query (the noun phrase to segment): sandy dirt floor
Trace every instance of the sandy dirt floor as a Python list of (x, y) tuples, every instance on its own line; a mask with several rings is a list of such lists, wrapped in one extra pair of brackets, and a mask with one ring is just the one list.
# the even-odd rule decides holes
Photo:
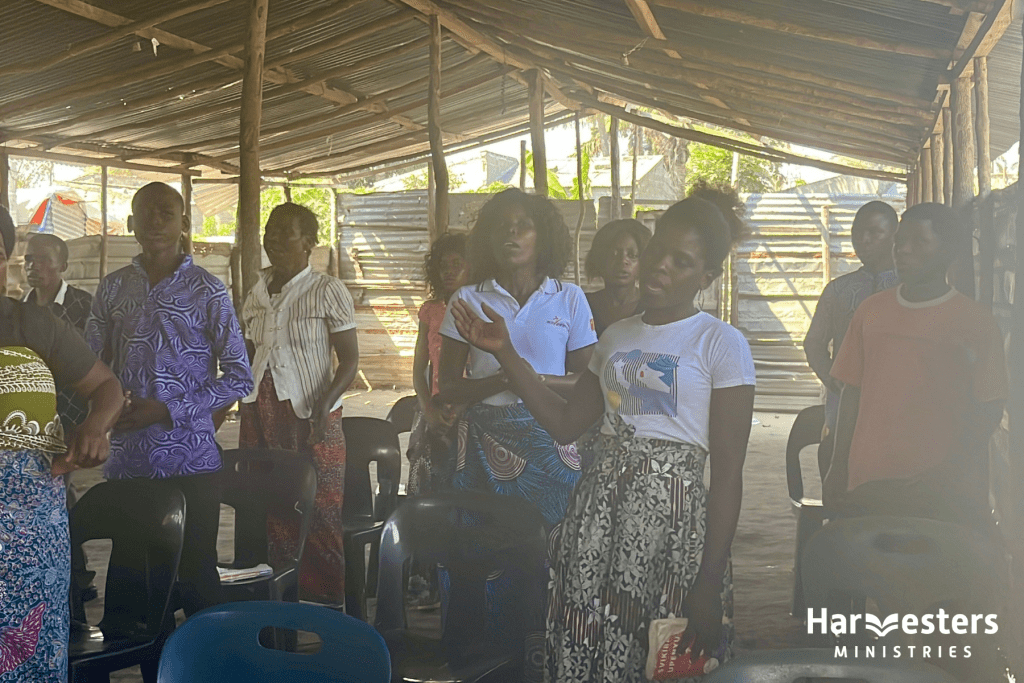
[[(784, 466), (786, 442), (794, 415), (759, 412), (755, 414), (757, 422), (752, 428), (744, 475), (744, 494), (742, 512), (733, 546), (736, 642), (738, 652), (754, 650), (805, 647), (810, 644), (802, 622), (789, 614), (792, 596), (795, 519), (788, 499)], [(347, 393), (344, 405), (346, 416), (384, 417), (397, 399), (410, 392), (376, 390)], [(804, 479), (808, 498), (820, 495), (813, 447), (804, 452)], [(228, 421), (217, 436), (225, 449), (237, 446), (238, 421)], [(223, 557), (229, 557), (232, 538), (229, 516), (223, 516), (218, 544)], [(76, 472), (74, 480), (80, 491), (101, 480), (100, 472), (94, 470)], [(106, 568), (93, 566), (105, 562), (103, 550), (89, 548), (90, 568), (102, 570), (97, 584), (102, 592), (102, 580)], [(113, 675), (113, 681), (140, 681), (139, 670), (135, 668)], [(90, 604), (90, 622), (101, 613), (101, 599)], [(407, 463), (403, 462), (403, 484), (407, 476)], [(408, 435), (401, 436), (404, 454)]]

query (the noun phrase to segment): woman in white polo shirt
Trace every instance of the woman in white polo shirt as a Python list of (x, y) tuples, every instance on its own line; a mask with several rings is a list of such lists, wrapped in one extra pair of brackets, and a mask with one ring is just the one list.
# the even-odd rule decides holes
[[(696, 295), (721, 274), (723, 261), (744, 229), (735, 190), (702, 193), (671, 206), (657, 222), (655, 233), (640, 260), (640, 285), (644, 313), (612, 324), (601, 337), (589, 366), (566, 399), (550, 390), (518, 353), (502, 310), (483, 308), (487, 323), (474, 308), (459, 302), (451, 311), (457, 328), (466, 340), (499, 360), (512, 387), (559, 443), (572, 442), (603, 417), (600, 431), (590, 433), (581, 447), (592, 451), (595, 458), (575, 490), (564, 520), (552, 539), (552, 570), (547, 627), (547, 681), (644, 681), (651, 621), (684, 616), (690, 621), (679, 646), (695, 660), (701, 657), (728, 658), (732, 640), (730, 547), (740, 511), (743, 467), (753, 408), (755, 373), (749, 348), (741, 332), (693, 306)], [(711, 458), (711, 489), (704, 487), (704, 464)]]
[[(241, 311), (256, 388), (241, 404), (239, 446), (284, 449), (309, 455), (317, 466), (318, 478), (313, 520), (304, 551), (300, 579), (300, 598), (333, 606), (344, 603), (344, 569), (342, 511), (346, 454), (342, 420), (342, 394), (356, 376), (359, 355), (352, 298), (341, 280), (313, 271), (308, 259), (317, 241), (318, 221), (310, 209), (290, 202), (274, 208), (265, 226), (264, 247), (272, 265), (261, 272)], [(271, 553), (288, 554), (298, 537), (298, 528), (287, 528), (275, 520), (268, 520), (268, 540)], [(338, 369), (332, 369), (332, 351), (338, 357)]]
[(484, 205), (471, 232), (469, 245), (470, 285), (460, 288), (453, 296), (441, 327), (440, 402), (469, 407), (459, 424), (454, 482), (455, 488), (482, 490), (523, 497), (534, 503), (552, 525), (563, 518), (570, 493), (580, 476), (579, 459), (574, 445), (559, 446), (509, 388), (496, 359), (490, 353), (469, 346), (456, 329), (450, 306), (460, 300), (478, 313), (485, 303), (508, 320), (510, 335), (516, 350), (553, 389), (569, 391), (577, 374), (586, 369), (596, 337), (592, 316), (585, 295), (578, 286), (558, 280), (572, 254), (568, 229), (551, 200), (511, 188), (495, 195)]

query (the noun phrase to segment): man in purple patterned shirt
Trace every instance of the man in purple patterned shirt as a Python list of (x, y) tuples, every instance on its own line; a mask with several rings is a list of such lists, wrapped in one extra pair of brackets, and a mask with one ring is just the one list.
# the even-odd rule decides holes
[(219, 578), (216, 571), (216, 544), (220, 497), (213, 477), (202, 476), (221, 469), (220, 453), (214, 437), (213, 413), (252, 392), (253, 381), (240, 328), (225, 286), (183, 252), (183, 240), (191, 225), (181, 195), (165, 183), (149, 183), (135, 194), (128, 223), (143, 251), (130, 265), (109, 275), (100, 283), (85, 334), (94, 351), (109, 364), (126, 391), (127, 405), (115, 427), (105, 474), (108, 479), (143, 477), (163, 480), (184, 493), (188, 507), (185, 544), (180, 564), (181, 604), (189, 614), (219, 601)]

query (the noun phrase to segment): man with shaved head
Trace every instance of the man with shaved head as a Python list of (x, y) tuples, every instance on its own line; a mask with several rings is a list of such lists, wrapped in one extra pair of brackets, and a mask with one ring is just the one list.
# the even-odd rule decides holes
[[(182, 248), (191, 226), (181, 195), (165, 183), (149, 183), (134, 195), (128, 226), (143, 250), (129, 265), (105, 277), (98, 289), (85, 335), (93, 349), (110, 364), (126, 391), (127, 406), (116, 424), (105, 474), (108, 479), (147, 478), (165, 481), (185, 494), (188, 510), (185, 541), (179, 573), (182, 586), (179, 605), (189, 614), (219, 602), (219, 579), (216, 569), (216, 543), (220, 502), (215, 478), (205, 476), (221, 469), (221, 456), (214, 437), (213, 413), (250, 394), (253, 382), (242, 334), (224, 283), (194, 263)], [(144, 610), (145, 598), (138, 602)]]

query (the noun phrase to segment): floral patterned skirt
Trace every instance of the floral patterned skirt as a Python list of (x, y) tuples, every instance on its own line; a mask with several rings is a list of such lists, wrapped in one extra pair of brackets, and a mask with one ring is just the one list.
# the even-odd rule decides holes
[[(240, 404), (240, 424), (239, 446), (243, 448), (268, 448), (295, 451), (311, 457), (317, 471), (317, 487), (314, 503), (314, 515), (303, 552), (300, 574), (300, 599), (332, 605), (343, 604), (345, 592), (345, 571), (342, 515), (346, 458), (346, 447), (342, 423), (342, 408), (332, 412), (326, 426), (324, 441), (312, 445), (308, 443), (311, 428), (310, 421), (298, 418), (292, 409), (291, 401), (278, 401), (271, 374), (268, 370), (260, 384), (256, 402)], [(268, 518), (268, 548), (272, 564), (275, 558), (293, 556), (300, 530), (294, 525), (288, 525), (275, 518)]]
[(0, 450), (0, 683), (31, 681), (35, 683), (63, 683), (67, 678), (67, 649), (69, 634), (70, 541), (63, 479), (50, 476), (50, 454), (35, 450)]
[[(618, 419), (615, 436), (592, 432), (580, 447), (593, 452), (594, 459), (575, 490), (563, 522), (553, 531), (551, 544), (552, 566), (548, 609), (546, 679), (560, 683), (591, 681), (630, 683), (644, 681), (650, 621), (685, 616), (684, 599), (696, 580), (705, 544), (707, 492), (702, 479), (707, 452), (695, 445), (633, 437), (633, 427)], [(728, 659), (733, 641), (731, 564), (725, 575), (721, 592), (724, 618), (722, 650)]]

